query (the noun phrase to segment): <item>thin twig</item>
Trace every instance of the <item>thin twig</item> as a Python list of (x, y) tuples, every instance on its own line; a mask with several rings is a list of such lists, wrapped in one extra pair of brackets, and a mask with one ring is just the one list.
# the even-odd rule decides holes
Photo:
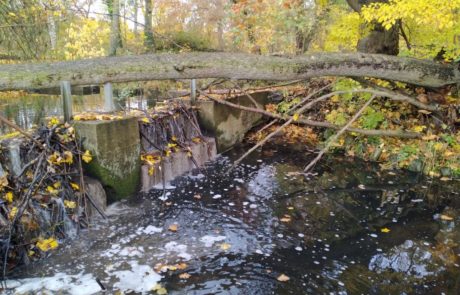
[(318, 154), (304, 169), (305, 173), (309, 171), (322, 157), (329, 149), (332, 144), (350, 127), (352, 123), (356, 121), (363, 112), (372, 102), (376, 96), (377, 95), (373, 95), (363, 106), (347, 123), (344, 127), (340, 130), (329, 140), (325, 146)]

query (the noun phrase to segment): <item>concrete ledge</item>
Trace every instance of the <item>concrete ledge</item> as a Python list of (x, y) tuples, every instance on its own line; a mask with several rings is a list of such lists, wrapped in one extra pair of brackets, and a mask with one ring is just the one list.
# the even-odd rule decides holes
[(137, 118), (132, 117), (111, 121), (83, 121), (75, 122), (75, 128), (77, 135), (83, 142), (83, 148), (89, 150), (93, 156), (93, 160), (88, 164), (84, 165), (85, 173), (99, 180), (107, 191), (108, 199), (112, 201), (118, 200), (135, 194), (138, 190), (140, 179), (140, 144), (138, 122)]
[[(211, 101), (197, 100), (197, 106), (199, 107), (198, 116), (200, 124), (210, 136), (216, 137), (217, 148), (218, 152), (222, 152), (242, 141), (246, 133), (256, 125), (263, 117), (261, 114), (240, 110), (221, 104)], [(252, 93), (251, 95), (257, 103), (259, 107), (263, 108), (269, 101), (268, 92), (260, 92), (256, 93)], [(228, 99), (230, 102), (244, 106), (255, 107), (251, 101), (247, 96), (243, 95)]]

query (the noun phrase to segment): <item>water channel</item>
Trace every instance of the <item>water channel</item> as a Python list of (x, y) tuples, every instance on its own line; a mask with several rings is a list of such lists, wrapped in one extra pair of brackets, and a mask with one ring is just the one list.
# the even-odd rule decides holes
[(317, 173), (306, 178), (299, 173), (312, 155), (289, 146), (266, 146), (227, 174), (233, 160), (243, 153), (245, 148), (236, 148), (200, 170), (196, 170), (172, 182), (165, 193), (160, 189), (108, 206), (109, 220), (96, 220), (92, 228), (81, 232), (78, 238), (64, 243), (45, 260), (16, 271), (6, 284), (18, 294), (122, 294), (159, 294), (159, 284), (170, 294), (457, 294), (460, 289), (460, 225), (460, 185), (459, 181), (439, 182), (405, 171), (382, 171), (376, 163), (365, 162), (339, 155), (326, 158), (314, 169)]

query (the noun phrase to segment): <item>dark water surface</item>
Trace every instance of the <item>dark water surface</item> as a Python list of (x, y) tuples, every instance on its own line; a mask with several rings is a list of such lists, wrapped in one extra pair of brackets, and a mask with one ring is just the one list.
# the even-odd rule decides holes
[[(441, 182), (422, 178), (418, 175), (402, 171), (380, 171), (378, 165), (338, 156), (323, 160), (316, 170), (319, 174), (308, 179), (298, 173), (307, 162), (306, 154), (285, 147), (276, 150), (268, 147), (252, 156), (229, 174), (225, 173), (232, 161), (244, 151), (237, 149), (209, 164), (207, 168), (176, 180), (163, 199), (161, 189), (128, 201), (114, 204), (109, 208), (109, 221), (98, 221), (92, 230), (83, 232), (80, 237), (51, 254), (46, 260), (13, 274), (24, 279), (7, 281), (10, 287), (15, 286), (18, 293), (46, 289), (50, 294), (96, 294), (101, 290), (96, 278), (107, 288), (110, 295), (121, 289), (125, 294), (156, 293), (150, 290), (158, 283), (168, 290), (168, 294), (460, 294), (460, 226), (459, 181)], [(184, 262), (178, 269), (160, 272), (158, 265), (176, 265)], [(282, 274), (288, 277), (289, 281), (281, 282), (276, 279)], [(167, 230), (173, 224), (177, 225), (177, 232)], [(185, 280), (184, 273), (191, 275)]]

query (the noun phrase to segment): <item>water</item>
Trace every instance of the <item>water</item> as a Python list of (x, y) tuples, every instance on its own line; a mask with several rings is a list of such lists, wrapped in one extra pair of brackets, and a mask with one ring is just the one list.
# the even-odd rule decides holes
[[(82, 232), (80, 237), (62, 246), (47, 259), (14, 273), (16, 280), (9, 280), (7, 285), (23, 292), (42, 289), (61, 294), (97, 294), (102, 289), (96, 279), (112, 294), (118, 289), (130, 294), (147, 293), (159, 282), (170, 294), (457, 294), (460, 284), (459, 253), (460, 229), (458, 225), (460, 208), (459, 181), (441, 182), (424, 179), (415, 174), (401, 171), (380, 171), (378, 165), (340, 157), (326, 159), (317, 167), (318, 175), (306, 179), (299, 173), (309, 157), (287, 148), (274, 149), (268, 147), (249, 158), (228, 175), (224, 172), (243, 150), (236, 150), (208, 166), (206, 170), (197, 171), (173, 182), (173, 189), (167, 190), (166, 201), (160, 201), (161, 190), (111, 205), (108, 211), (109, 221), (98, 220), (91, 230)], [(282, 275), (290, 280), (283, 282), (277, 280)]]
[[(35, 94), (16, 97), (0, 97), (0, 114), (16, 124), (20, 127), (27, 130), (43, 123), (46, 117), (59, 116), (63, 116), (62, 105), (62, 100), (60, 96), (54, 95), (39, 95)], [(94, 94), (90, 95), (72, 95), (73, 103), (73, 113), (76, 114), (84, 112), (102, 112), (104, 108), (104, 100), (102, 94)], [(115, 99), (116, 107), (121, 110), (122, 108), (128, 110), (138, 108), (144, 110), (154, 105), (157, 98), (152, 97), (148, 98), (140, 96), (134, 96), (123, 99)], [(0, 124), (0, 136), (14, 131), (6, 125)]]

